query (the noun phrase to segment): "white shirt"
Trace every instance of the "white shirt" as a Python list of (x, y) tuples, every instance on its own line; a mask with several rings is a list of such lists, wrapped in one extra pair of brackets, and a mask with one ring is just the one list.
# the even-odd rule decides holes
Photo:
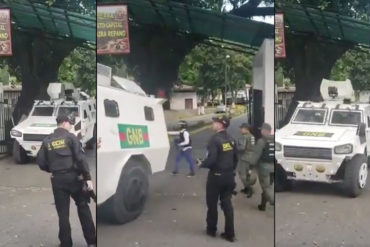
[[(183, 129), (179, 132), (182, 133), (183, 133), (184, 139), (185, 140), (177, 145), (181, 147), (183, 146), (191, 144), (190, 143), (190, 135), (188, 131), (185, 130), (187, 129)], [(191, 146), (189, 146), (181, 148), (183, 152), (184, 151), (185, 151), (192, 148)]]

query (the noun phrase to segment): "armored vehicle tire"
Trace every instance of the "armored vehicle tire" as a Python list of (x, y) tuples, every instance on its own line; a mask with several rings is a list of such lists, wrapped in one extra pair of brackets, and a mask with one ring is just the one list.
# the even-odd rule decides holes
[(14, 159), (17, 164), (23, 164), (27, 163), (29, 159), (26, 152), (23, 148), (19, 143), (19, 142), (15, 140), (13, 144), (13, 155)]
[(141, 214), (144, 208), (147, 199), (149, 187), (148, 175), (146, 171), (139, 165), (134, 164), (124, 171), (120, 179), (115, 195), (109, 199), (107, 207), (108, 215), (111, 221), (115, 223), (122, 224), (126, 223), (135, 219)]
[(366, 186), (367, 180), (368, 169), (367, 162), (365, 155), (357, 155), (354, 157), (347, 163), (345, 168), (344, 183), (346, 194), (351, 197), (356, 197), (361, 194), (361, 193)]
[(290, 189), (292, 185), (292, 181), (288, 180), (287, 177), (287, 176), (284, 170), (281, 166), (280, 164), (276, 164), (275, 175), (275, 192), (280, 192), (285, 191)]

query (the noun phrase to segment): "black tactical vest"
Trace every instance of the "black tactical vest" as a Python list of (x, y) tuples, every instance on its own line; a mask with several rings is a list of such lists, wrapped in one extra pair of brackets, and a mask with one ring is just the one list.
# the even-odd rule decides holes
[(236, 144), (233, 138), (231, 138), (226, 132), (222, 132), (216, 135), (218, 136), (215, 139), (218, 145), (219, 149), (217, 164), (216, 165), (214, 171), (223, 173), (224, 172), (232, 172), (234, 169), (234, 149)]
[(265, 147), (264, 147), (261, 159), (262, 162), (269, 163), (273, 163), (274, 161), (275, 154), (275, 150), (274, 141), (269, 139), (265, 139), (266, 143), (265, 142)]
[(54, 133), (44, 139), (45, 144), (47, 149), (47, 154), (49, 165), (50, 171), (53, 172), (66, 171), (73, 170), (74, 166), (72, 152), (68, 144), (68, 140), (66, 135), (58, 135)]
[[(180, 132), (180, 143), (184, 142), (185, 140), (184, 136), (185, 130), (184, 132)], [(190, 137), (190, 133), (189, 135), (189, 144), (182, 146), (181, 147), (183, 148), (191, 146), (191, 142), (192, 142)]]

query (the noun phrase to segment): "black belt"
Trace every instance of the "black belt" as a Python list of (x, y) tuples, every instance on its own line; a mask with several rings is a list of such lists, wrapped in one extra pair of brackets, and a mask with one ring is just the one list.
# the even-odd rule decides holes
[(63, 170), (53, 171), (52, 173), (53, 175), (60, 174), (75, 173), (76, 171), (72, 169), (67, 169), (69, 170)]
[(221, 176), (225, 174), (231, 174), (235, 172), (233, 171), (224, 171), (222, 172), (210, 172), (211, 175), (217, 176)]

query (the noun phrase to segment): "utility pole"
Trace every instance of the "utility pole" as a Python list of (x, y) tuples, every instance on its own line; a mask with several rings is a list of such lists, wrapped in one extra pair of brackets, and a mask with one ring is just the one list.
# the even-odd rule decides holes
[(227, 59), (230, 58), (230, 55), (227, 54), (225, 58), (225, 92), (224, 96), (225, 108), (227, 105), (227, 99), (226, 101), (227, 93)]

